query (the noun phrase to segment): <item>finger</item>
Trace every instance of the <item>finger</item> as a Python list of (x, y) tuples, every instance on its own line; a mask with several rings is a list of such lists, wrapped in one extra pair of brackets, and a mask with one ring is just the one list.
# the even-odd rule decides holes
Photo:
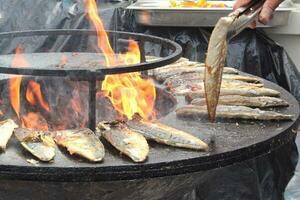
[(235, 10), (240, 7), (247, 5), (251, 0), (236, 0), (236, 1), (233, 7), (233, 10)]
[(259, 16), (259, 21), (264, 24), (265, 24), (271, 20), (272, 18), (273, 13), (274, 11), (283, 0), (267, 0), (264, 4), (261, 12)]

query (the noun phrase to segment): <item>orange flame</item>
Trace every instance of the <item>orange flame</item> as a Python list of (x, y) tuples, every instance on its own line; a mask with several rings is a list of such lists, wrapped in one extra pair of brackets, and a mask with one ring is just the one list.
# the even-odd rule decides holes
[(48, 130), (48, 126), (47, 122), (42, 116), (40, 113), (36, 113), (30, 112), (26, 115), (22, 116), (22, 127), (24, 127), (32, 129), (45, 131)]
[[(16, 76), (18, 77), (11, 78), (9, 81), (10, 88), (9, 86), (10, 100), (11, 104), (18, 118), (20, 118), (20, 87), (22, 79), (22, 76)], [(12, 61), (11, 66), (14, 67), (28, 67), (28, 64), (22, 54), (23, 51), (21, 47), (17, 47), (15, 56)]]
[(28, 83), (27, 89), (26, 92), (26, 98), (30, 105), (36, 106), (39, 102), (39, 104), (45, 111), (50, 112), (50, 109), (48, 103), (43, 99), (41, 91), (40, 84), (34, 81), (30, 80)]
[[(102, 89), (105, 95), (109, 98), (113, 105), (116, 110), (121, 114), (127, 116), (128, 119), (132, 119), (133, 115), (137, 113), (146, 120), (153, 116), (154, 112), (153, 111), (156, 95), (154, 83), (150, 80), (143, 79), (139, 72), (132, 73), (113, 75), (106, 76), (102, 84)], [(93, 23), (95, 27), (97, 32), (98, 46), (102, 51), (105, 57), (106, 62), (106, 66), (112, 66), (116, 64), (136, 64), (140, 62), (141, 57), (139, 47), (136, 41), (130, 40), (129, 39), (128, 52), (124, 54), (120, 54), (116, 55), (110, 45), (107, 33), (105, 32), (103, 24), (97, 12), (97, 6), (95, 0), (86, 0), (86, 12)]]
[[(36, 113), (30, 112), (26, 115), (20, 117), (20, 89), (22, 78), (22, 76), (18, 76), (16, 77), (10, 78), (9, 83), (10, 102), (17, 116), (21, 121), (23, 127), (36, 129), (43, 130), (48, 130), (48, 125), (46, 121), (40, 113)], [(44, 101), (41, 93), (41, 89), (39, 84), (32, 80), (29, 81), (26, 93), (26, 98), (30, 105), (37, 105), (38, 103), (48, 112), (50, 111), (48, 103)], [(17, 47), (15, 56), (12, 61), (11, 66), (14, 67), (28, 67), (29, 65), (22, 54), (23, 52), (22, 47)]]
[(109, 42), (109, 39), (107, 34), (105, 31), (104, 26), (98, 14), (97, 5), (95, 0), (86, 0), (86, 12), (90, 19), (93, 23), (96, 29), (97, 33), (98, 46), (102, 51), (102, 52), (106, 54), (105, 57), (107, 66), (113, 66), (115, 63), (115, 57), (114, 59), (115, 54)]

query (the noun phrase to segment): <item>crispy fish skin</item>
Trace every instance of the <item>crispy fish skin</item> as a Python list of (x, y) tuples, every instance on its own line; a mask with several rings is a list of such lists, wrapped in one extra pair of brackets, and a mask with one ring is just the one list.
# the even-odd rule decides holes
[(64, 147), (68, 150), (71, 155), (75, 154), (85, 158), (93, 162), (98, 162), (103, 160), (105, 153), (104, 147), (103, 145), (97, 136), (89, 129), (86, 128), (82, 129), (68, 130), (56, 131), (55, 133), (55, 137), (54, 139), (57, 144)]
[[(218, 105), (217, 109), (216, 110), (216, 116), (220, 118), (231, 119), (240, 119), (261, 120), (292, 120), (294, 116), (292, 115), (287, 115), (272, 111), (264, 111), (257, 108), (255, 109), (244, 106), (230, 106)], [(207, 116), (207, 107), (205, 106), (186, 105), (186, 106), (177, 109), (176, 112), (177, 117), (190, 118), (198, 118), (200, 117)]]
[(16, 137), (21, 143), (22, 146), (29, 152), (34, 156), (40, 160), (43, 161), (47, 162), (53, 160), (55, 156), (55, 143), (52, 138), (51, 136), (50, 136), (46, 133), (42, 131), (36, 131), (28, 129), (22, 128), (18, 128), (14, 130), (14, 133)]
[[(220, 96), (219, 99), (218, 105), (223, 105), (240, 106), (255, 107), (259, 108), (276, 107), (282, 107), (289, 106), (288, 102), (284, 100), (279, 98), (263, 96), (259, 97), (251, 97), (236, 95), (230, 95), (226, 96)], [(197, 98), (192, 101), (191, 104), (194, 105), (202, 106), (206, 106), (206, 102), (205, 98)]]
[(204, 67), (180, 67), (182, 68), (172, 69), (167, 70), (156, 74), (155, 77), (156, 80), (160, 82), (163, 82), (169, 78), (175, 76), (179, 76), (184, 74), (185, 73), (204, 73), (205, 69)]
[[(175, 87), (179, 86), (183, 84), (192, 84), (192, 83), (196, 84), (203, 81), (204, 79), (204, 74), (196, 73), (185, 73), (183, 74), (175, 75), (168, 78), (162, 83), (165, 84), (165, 85)], [(260, 85), (262, 84), (262, 81), (258, 78), (250, 76), (241, 75), (223, 74), (223, 81), (232, 82), (236, 82), (236, 81), (244, 83), (250, 83)]]
[[(195, 61), (190, 61), (189, 59), (182, 57), (180, 59), (173, 63), (160, 68), (152, 69), (154, 70), (149, 70), (148, 73), (149, 75), (156, 76), (167, 73), (174, 74), (172, 75), (178, 74), (178, 71), (185, 72), (191, 72), (196, 69), (200, 68), (198, 72), (200, 72), (204, 73), (205, 67), (205, 65), (206, 64)], [(231, 67), (225, 67), (223, 71), (223, 73), (230, 74), (238, 74), (239, 72), (240, 71), (236, 69)], [(159, 58), (152, 57), (146, 56), (146, 60), (148, 61), (152, 61)]]
[(139, 133), (129, 129), (125, 123), (121, 122), (100, 122), (97, 127), (99, 131), (106, 140), (122, 153), (126, 155), (131, 158), (134, 162), (144, 162), (146, 159), (149, 153), (149, 147), (147, 142), (143, 135)]
[[(221, 96), (233, 95), (248, 96), (250, 97), (261, 96), (279, 97), (281, 93), (277, 91), (272, 89), (266, 88), (253, 88), (249, 89), (245, 88), (231, 88), (233, 89), (225, 88), (226, 89), (221, 88), (220, 95)], [(195, 90), (197, 91), (189, 92), (188, 92), (184, 94), (187, 101), (190, 102), (194, 99), (198, 98), (202, 98), (205, 97), (205, 94), (203, 90)]]
[(165, 125), (160, 123), (154, 123), (142, 121), (133, 120), (128, 122), (128, 126), (132, 129), (140, 133), (146, 137), (148, 139), (153, 140), (159, 143), (168, 145), (176, 147), (186, 148), (198, 150), (202, 150), (207, 151), (208, 149), (208, 145), (204, 142), (198, 138), (190, 134), (185, 132)]
[(205, 59), (205, 64), (206, 68), (204, 77), (205, 93), (207, 104), (208, 116), (210, 121), (215, 121), (216, 109), (218, 102), (220, 92), (222, 77), (222, 73), (224, 66), (227, 53), (227, 34), (230, 27), (233, 22), (236, 18), (238, 13), (236, 13), (225, 17), (221, 17), (213, 30), (209, 41), (206, 60)]
[[(263, 84), (245, 83), (246, 82), (236, 81), (232, 81), (222, 80), (221, 87), (221, 93), (223, 89), (224, 90), (231, 90), (232, 87), (235, 90), (241, 89), (244, 90), (249, 90), (263, 87)], [(180, 86), (174, 88), (170, 87), (169, 88), (170, 91), (175, 95), (184, 95), (190, 92), (197, 91), (204, 91), (204, 85), (205, 84), (197, 82), (199, 83), (185, 84), (183, 84)]]
[[(186, 74), (189, 74), (198, 73), (202, 76), (199, 77), (204, 77), (204, 75), (202, 75), (205, 71), (205, 67), (201, 65), (197, 65), (188, 67), (184, 66), (172, 69), (173, 68), (169, 69), (161, 70), (160, 73), (154, 73), (155, 75), (155, 79), (159, 81), (159, 82), (163, 82), (167, 79), (173, 76), (178, 76)], [(226, 67), (223, 69), (223, 73), (226, 74), (237, 74), (238, 72), (237, 70), (233, 68)], [(157, 69), (159, 69), (158, 67)], [(230, 76), (229, 77), (230, 79)]]
[[(164, 84), (172, 83), (179, 79), (180, 80), (201, 80), (199, 81), (204, 80), (204, 73), (194, 72), (188, 72), (184, 73), (181, 73), (170, 77), (165, 80)], [(233, 80), (245, 82), (252, 83), (260, 83), (262, 82), (260, 78), (255, 77), (246, 75), (227, 74), (223, 74), (222, 78), (226, 80)]]
[(13, 130), (19, 126), (11, 119), (6, 119), (8, 120), (1, 121), (0, 124), (0, 150), (4, 151), (6, 148), (6, 146), (13, 133)]

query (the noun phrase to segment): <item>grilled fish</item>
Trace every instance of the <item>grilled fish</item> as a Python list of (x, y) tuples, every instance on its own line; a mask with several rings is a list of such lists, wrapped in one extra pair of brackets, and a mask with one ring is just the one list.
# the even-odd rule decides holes
[(104, 147), (103, 145), (97, 136), (90, 129), (84, 128), (85, 129), (68, 130), (56, 131), (55, 134), (55, 142), (59, 145), (64, 147), (68, 150), (71, 155), (75, 154), (85, 158), (93, 162), (98, 162), (103, 160), (105, 153)]
[[(230, 95), (226, 96), (220, 96), (219, 100), (218, 105), (224, 105), (241, 106), (254, 107), (261, 108), (272, 107), (276, 107), (289, 106), (288, 102), (284, 100), (279, 98), (262, 96), (260, 97), (251, 97), (236, 95)], [(206, 102), (205, 98), (197, 98), (192, 101), (191, 104), (201, 106), (206, 106)]]
[(135, 162), (141, 162), (145, 161), (148, 155), (149, 151), (149, 147), (147, 142), (145, 138), (139, 133), (129, 129), (127, 125), (125, 123), (116, 121), (117, 122), (100, 122), (97, 127), (98, 130), (106, 140), (122, 153), (123, 153), (129, 157)]
[(190, 134), (185, 132), (165, 125), (160, 123), (153, 123), (142, 121), (133, 120), (128, 122), (128, 126), (133, 130), (140, 133), (146, 137), (148, 139), (150, 139), (160, 143), (172, 146), (192, 149), (201, 150), (208, 150), (208, 145), (204, 142), (198, 138)]
[[(221, 87), (221, 91), (225, 89), (229, 89), (233, 88), (236, 90), (240, 89), (245, 90), (255, 89), (263, 87), (263, 84), (246, 83), (241, 81), (232, 81), (222, 80)], [(173, 94), (178, 95), (184, 95), (190, 92), (197, 91), (204, 91), (204, 84), (199, 82), (197, 83), (187, 84), (187, 83), (180, 86), (174, 87), (176, 88), (169, 87), (169, 89)]]
[[(197, 83), (202, 82), (203, 79), (204, 81), (204, 74), (198, 73), (182, 73), (184, 74), (176, 75), (175, 75), (166, 79), (164, 82), (165, 85), (175, 87), (179, 86), (183, 84), (190, 83)], [(232, 81), (237, 81), (251, 83), (257, 83), (261, 84), (261, 80), (258, 78), (250, 76), (243, 75), (227, 74), (223, 74), (223, 80)]]
[(40, 131), (36, 131), (28, 129), (22, 128), (18, 128), (14, 130), (14, 133), (16, 137), (21, 143), (22, 146), (29, 152), (34, 156), (40, 160), (45, 162), (53, 160), (55, 156), (55, 143), (51, 136), (46, 132)]
[[(216, 116), (220, 118), (233, 119), (240, 119), (261, 120), (292, 120), (294, 116), (292, 115), (287, 115), (272, 111), (264, 111), (257, 108), (255, 109), (249, 107), (243, 106), (230, 106), (218, 105), (216, 111)], [(205, 106), (187, 105), (185, 106), (177, 109), (176, 112), (177, 117), (190, 118), (199, 118), (205, 116), (207, 116), (207, 107)]]
[[(249, 88), (251, 89), (245, 88), (221, 88), (220, 95), (221, 96), (234, 95), (247, 96), (251, 97), (262, 96), (279, 97), (280, 96), (280, 92), (277, 91), (272, 89), (266, 88)], [(189, 92), (184, 94), (187, 101), (190, 102), (194, 99), (198, 98), (202, 98), (205, 97), (204, 91), (202, 90), (194, 90), (193, 92)]]
[(0, 124), (0, 150), (4, 151), (6, 148), (6, 146), (13, 133), (13, 130), (19, 126), (11, 119), (6, 119), (8, 120), (1, 121)]
[[(203, 68), (203, 70), (204, 70), (205, 65), (206, 64), (195, 61), (190, 61), (189, 59), (181, 57), (180, 59), (173, 63), (160, 68), (158, 68), (151, 70), (147, 71), (152, 75), (158, 75), (165, 72), (167, 73), (171, 72), (175, 72), (178, 70), (180, 70), (187, 69), (187, 70), (196, 68), (197, 67)], [(238, 70), (231, 67), (225, 67), (224, 69), (224, 73), (233, 74), (238, 74), (239, 72)], [(148, 61), (152, 61), (156, 59), (152, 56), (149, 60), (148, 56), (147, 55), (146, 59)], [(202, 70), (200, 71), (205, 72), (203, 71)], [(156, 57), (157, 60), (158, 58)]]
[[(201, 65), (197, 66), (189, 67), (184, 66), (172, 69), (173, 68), (162, 70), (160, 70), (159, 74), (158, 72), (154, 73), (155, 77), (155, 79), (159, 81), (159, 82), (163, 82), (167, 79), (173, 76), (181, 76), (185, 74), (193, 74), (195, 73), (204, 74), (205, 70), (205, 67)], [(224, 74), (237, 74), (238, 72), (237, 70), (233, 68), (225, 67), (223, 71)], [(204, 75), (200, 76), (203, 77), (204, 77)]]
[(205, 62), (206, 67), (204, 80), (205, 88), (205, 94), (207, 102), (208, 117), (212, 123), (215, 119), (215, 114), (220, 92), (222, 77), (222, 72), (224, 67), (227, 51), (227, 34), (230, 27), (233, 22), (236, 18), (239, 13), (235, 12), (225, 17), (221, 17), (213, 30), (209, 41), (207, 55)]

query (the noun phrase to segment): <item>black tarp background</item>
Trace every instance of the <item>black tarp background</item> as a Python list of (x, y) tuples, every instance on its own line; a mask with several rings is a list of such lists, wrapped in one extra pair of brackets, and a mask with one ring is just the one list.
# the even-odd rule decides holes
[[(219, 169), (203, 172), (196, 189), (177, 199), (195, 199), (199, 200), (206, 199), (212, 200), (221, 199), (226, 199), (230, 200), (237, 199), (282, 199), (284, 190), (291, 177), (293, 176), (294, 170), (298, 160), (298, 152), (295, 143), (291, 143), (280, 147), (275, 151), (255, 159)], [(300, 101), (300, 76), (294, 64), (289, 57), (284, 49), (266, 36), (263, 32), (255, 30), (246, 30), (231, 42), (230, 41), (227, 59), (227, 65), (237, 68), (241, 70), (267, 79), (280, 85), (289, 91)], [(23, 30), (43, 29), (92, 28), (84, 16), (84, 7), (83, 0), (1, 0), (0, 5), (0, 32)], [(134, 23), (133, 13), (117, 7), (125, 7), (129, 2), (119, 2), (99, 1), (101, 9), (101, 15), (104, 20), (106, 27), (115, 30), (142, 32), (172, 39), (182, 45), (184, 52), (183, 56), (192, 60), (203, 61), (205, 56), (210, 30), (195, 28), (150, 28), (139, 26)], [(14, 50), (15, 44), (11, 45), (6, 41), (0, 41), (0, 53), (7, 53)], [(34, 39), (29, 46), (33, 51), (43, 45), (43, 40), (35, 41)], [(57, 43), (55, 48), (63, 48), (58, 45), (62, 43)]]

